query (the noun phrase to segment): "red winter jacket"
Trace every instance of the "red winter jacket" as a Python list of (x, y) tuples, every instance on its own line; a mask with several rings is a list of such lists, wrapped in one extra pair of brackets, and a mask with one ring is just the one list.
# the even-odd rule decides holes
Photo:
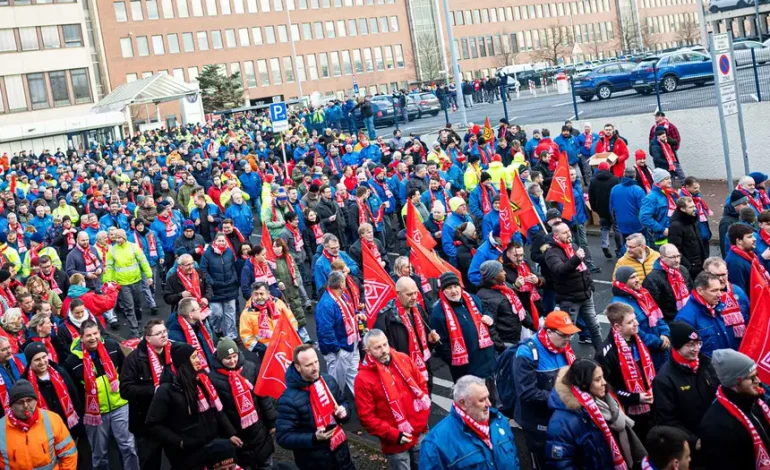
[(596, 153), (611, 152), (618, 156), (618, 160), (611, 168), (612, 173), (618, 178), (622, 178), (626, 167), (625, 163), (629, 156), (629, 151), (627, 146), (622, 138), (616, 134), (611, 138), (600, 138), (596, 147)]
[(553, 160), (557, 160), (560, 154), (559, 146), (549, 138), (542, 138), (535, 149), (534, 156), (534, 160), (539, 161), (541, 152), (546, 151), (550, 154)]
[[(361, 362), (354, 386), (356, 407), (360, 423), (370, 434), (379, 438), (381, 442), (382, 452), (388, 455), (406, 451), (416, 444), (420, 435), (427, 430), (428, 421), (430, 410), (415, 411), (414, 403), (415, 397), (405, 382), (397, 371), (392, 372), (397, 389), (400, 393), (400, 407), (414, 430), (412, 434), (413, 438), (410, 444), (401, 445), (398, 441), (400, 433), (397, 427), (396, 421), (386, 398), (376, 365), (365, 360)], [(396, 361), (405, 375), (413, 377), (415, 381), (426, 395), (428, 391), (426, 382), (410, 358), (406, 355), (391, 349), (391, 364)]]

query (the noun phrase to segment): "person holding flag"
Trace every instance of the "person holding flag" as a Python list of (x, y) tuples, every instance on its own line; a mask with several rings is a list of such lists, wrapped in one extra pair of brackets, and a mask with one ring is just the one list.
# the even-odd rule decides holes
[(537, 329), (512, 285), (506, 283), (506, 274), (501, 263), (496, 260), (489, 260), (482, 263), (479, 270), (481, 277), (481, 281), (477, 295), (481, 300), (485, 311), (489, 312), (496, 320), (496, 328), (499, 338), (495, 348), (499, 351), (519, 343), (524, 329), (532, 331)]
[(363, 342), (366, 353), (355, 381), (355, 399), (359, 420), (366, 431), (380, 439), (382, 451), (389, 463), (391, 469), (415, 468), (419, 462), (420, 445), (423, 435), (427, 431), (431, 405), (431, 400), (424, 376), (408, 355), (391, 349), (386, 336), (382, 330), (372, 328), (364, 337)]
[(515, 220), (520, 232), (526, 236), (528, 240), (533, 240), (536, 233), (544, 229), (543, 222), (539, 216), (534, 206), (527, 190), (518, 173), (516, 171), (513, 176), (512, 188), (510, 201), (515, 215)]
[(727, 235), (730, 245), (730, 249), (725, 257), (730, 282), (741, 288), (751, 298), (752, 293), (751, 284), (752, 286), (751, 277), (752, 270), (756, 270), (767, 281), (770, 277), (762, 262), (766, 257), (770, 259), (770, 248), (766, 249), (761, 255), (761, 260), (755, 251), (757, 242), (754, 233), (753, 226), (742, 223), (738, 223), (729, 227)]
[(256, 281), (251, 288), (252, 295), (246, 303), (245, 307), (240, 316), (239, 335), (244, 347), (249, 350), (255, 352), (261, 356), (265, 354), (276, 327), (279, 317), (286, 317), (295, 331), (298, 329), (298, 323), (293, 313), (282, 300), (272, 296), (267, 283)]
[(475, 225), (481, 227), (484, 216), (493, 210), (493, 198), (497, 195), (497, 191), (494, 187), (494, 182), (491, 176), (487, 171), (481, 172), (480, 184), (470, 192), (469, 201), (469, 206), (472, 217), (473, 216)]
[(345, 432), (340, 425), (349, 419), (350, 411), (343, 392), (332, 375), (321, 373), (317, 353), (312, 345), (299, 345), (293, 352), (293, 360), (286, 370), (286, 388), (277, 401), (276, 440), (278, 445), (294, 452), (294, 462), (300, 470), (355, 470)]
[(450, 199), (449, 204), (451, 212), (447, 217), (443, 224), (441, 241), (444, 253), (451, 264), (457, 265), (457, 251), (454, 242), (454, 238), (456, 230), (460, 225), (471, 221), (468, 211), (468, 206), (463, 198), (457, 196)]

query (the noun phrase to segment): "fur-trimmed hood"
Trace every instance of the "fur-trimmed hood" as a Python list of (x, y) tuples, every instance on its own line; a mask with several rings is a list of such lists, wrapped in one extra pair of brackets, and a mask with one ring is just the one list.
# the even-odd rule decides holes
[(581, 413), (583, 410), (582, 406), (574, 396), (569, 386), (563, 383), (563, 380), (568, 368), (564, 366), (558, 373), (552, 390), (548, 400), (549, 409), (556, 410), (560, 409), (575, 413)]

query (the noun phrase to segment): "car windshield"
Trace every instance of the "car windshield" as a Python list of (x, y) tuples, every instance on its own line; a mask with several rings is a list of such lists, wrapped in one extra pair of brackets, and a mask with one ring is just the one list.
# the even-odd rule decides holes
[(648, 68), (652, 68), (654, 65), (658, 60), (659, 59), (655, 58), (653, 59), (647, 59), (643, 60), (637, 65), (636, 70), (642, 70)]

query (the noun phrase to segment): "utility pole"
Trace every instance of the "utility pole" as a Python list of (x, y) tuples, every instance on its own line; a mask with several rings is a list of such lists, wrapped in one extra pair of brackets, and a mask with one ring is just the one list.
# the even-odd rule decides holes
[[(461, 126), (465, 126), (468, 122), (464, 102), (462, 88), (462, 76), (458, 64), (456, 47), (454, 42), (453, 29), (451, 24), (450, 15), (449, 4), (448, 0), (443, 0), (444, 13), (450, 47), (452, 67), (452, 72), (455, 78), (456, 95), (456, 99), (461, 116)], [(441, 39), (443, 42), (443, 37)]]

